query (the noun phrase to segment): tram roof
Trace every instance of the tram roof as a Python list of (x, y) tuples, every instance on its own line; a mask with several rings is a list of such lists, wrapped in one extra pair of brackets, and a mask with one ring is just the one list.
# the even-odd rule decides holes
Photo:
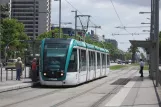
[(80, 41), (73, 39), (74, 40), (76, 44), (75, 45), (83, 47), (90, 49), (97, 50), (98, 51), (110, 53), (109, 52), (107, 49), (101, 48), (97, 46), (90, 44)]
[(90, 49), (99, 51), (104, 52), (110, 53), (109, 52), (107, 49), (101, 48), (97, 46), (90, 44), (80, 41), (73, 39), (68, 38), (66, 39), (65, 39), (61, 38), (63, 39), (55, 38), (57, 39), (53, 38), (45, 38), (45, 40), (44, 38), (45, 42), (50, 43), (61, 43), (70, 44), (72, 40), (73, 40), (72, 44), (73, 42), (73, 45), (82, 47)]

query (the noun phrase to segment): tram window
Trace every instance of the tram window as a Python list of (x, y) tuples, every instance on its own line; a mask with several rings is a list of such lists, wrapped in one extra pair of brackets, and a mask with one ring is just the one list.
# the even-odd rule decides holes
[(95, 61), (95, 53), (93, 52), (91, 52), (90, 56), (91, 54), (91, 67), (90, 65), (92, 71), (93, 69), (94, 71)]
[(80, 51), (79, 56), (80, 62), (79, 60), (80, 63), (80, 67), (81, 71), (86, 71), (86, 50), (80, 50), (79, 53)]
[(89, 51), (89, 66), (90, 70), (94, 70), (94, 52)]
[(97, 53), (97, 68), (100, 69), (100, 53)]
[(92, 62), (92, 60), (91, 51), (88, 52), (89, 60), (89, 70), (91, 70)]
[(77, 72), (77, 49), (73, 49), (73, 52), (72, 52), (69, 64), (68, 68), (68, 72)]
[(95, 52), (92, 52), (93, 56), (93, 70), (95, 70), (96, 63)]

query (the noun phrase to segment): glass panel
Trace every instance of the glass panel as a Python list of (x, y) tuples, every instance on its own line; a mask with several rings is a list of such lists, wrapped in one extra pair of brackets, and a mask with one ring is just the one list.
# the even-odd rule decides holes
[(68, 72), (77, 72), (77, 49), (73, 49), (73, 50), (70, 60), (68, 68)]
[(80, 71), (86, 71), (86, 50), (79, 50), (80, 54), (79, 52), (79, 56), (80, 62), (79, 60), (80, 64)]
[(64, 44), (47, 44), (45, 45), (44, 54), (44, 72), (57, 71), (64, 70), (65, 66), (66, 58), (67, 51), (68, 49), (68, 45)]
[(100, 69), (100, 53), (97, 53), (97, 69)]

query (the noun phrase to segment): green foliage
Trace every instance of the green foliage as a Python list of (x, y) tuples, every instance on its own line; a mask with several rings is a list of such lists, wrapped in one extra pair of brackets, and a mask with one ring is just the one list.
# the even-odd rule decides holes
[(132, 58), (132, 54), (130, 52), (126, 52), (125, 55), (125, 60), (131, 60)]
[(113, 65), (115, 66), (110, 66), (110, 70), (117, 70), (128, 66), (124, 65)]
[[(45, 32), (38, 36), (37, 39), (37, 40), (41, 40), (45, 38), (51, 38), (52, 37), (52, 33), (56, 34), (54, 36), (54, 38), (59, 38), (59, 30), (60, 29), (56, 28), (55, 29), (48, 32)], [(61, 36), (63, 36), (62, 33), (62, 29), (61, 32)]]
[(161, 31), (159, 34), (159, 56), (161, 59)]
[[(8, 43), (10, 43), (9, 45), (10, 49), (8, 50), (12, 51), (15, 50), (13, 51), (17, 50), (21, 51), (23, 48), (27, 46), (27, 44), (23, 42), (17, 41), (20, 40), (25, 40), (29, 39), (27, 35), (24, 32), (24, 25), (16, 20), (15, 19), (11, 19), (8, 18), (4, 19), (3, 19), (2, 23), (1, 32), (1, 36), (2, 42), (1, 40), (2, 49), (6, 49), (5, 48)], [(12, 54), (14, 52), (8, 52)], [(2, 52), (4, 52), (3, 50)]]
[(0, 5), (1, 15), (2, 20), (3, 19), (9, 17), (9, 5), (7, 4), (3, 5)]
[(138, 48), (133, 46), (132, 44), (128, 50), (128, 52), (131, 52), (132, 54), (132, 63), (135, 63), (135, 53), (140, 51), (139, 50)]

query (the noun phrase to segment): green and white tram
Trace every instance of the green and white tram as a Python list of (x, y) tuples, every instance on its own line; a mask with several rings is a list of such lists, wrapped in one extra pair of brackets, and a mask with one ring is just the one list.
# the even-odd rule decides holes
[(109, 72), (109, 67), (110, 63), (109, 58), (109, 51), (105, 49), (80, 41), (73, 39), (60, 39), (48, 38), (43, 40), (42, 40), (41, 44), (40, 63), (40, 67), (39, 74), (41, 86), (42, 85), (60, 86), (67, 85), (76, 85), (95, 79), (105, 76), (107, 76)]

